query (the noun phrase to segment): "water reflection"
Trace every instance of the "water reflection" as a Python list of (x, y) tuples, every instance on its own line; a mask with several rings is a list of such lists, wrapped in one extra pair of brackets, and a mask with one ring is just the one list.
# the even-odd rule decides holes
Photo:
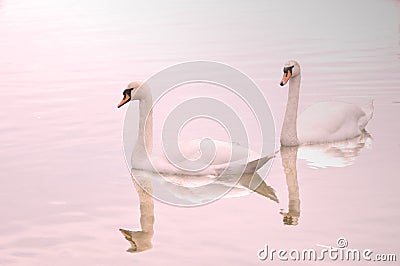
[(288, 203), (288, 211), (281, 210), (280, 214), (283, 214), (283, 223), (286, 225), (298, 225), (300, 214), (300, 201), (297, 166), (297, 158), (303, 159), (307, 161), (309, 167), (314, 168), (341, 167), (345, 167), (353, 164), (363, 148), (366, 147), (370, 147), (372, 139), (371, 135), (365, 131), (358, 137), (343, 141), (323, 144), (288, 147), (281, 146), (280, 152), (281, 154), (282, 163), (287, 185), (289, 198)]
[[(168, 176), (167, 179), (164, 179), (165, 189), (173, 192), (176, 196), (192, 202), (204, 202), (214, 197), (220, 197), (221, 192), (225, 192), (228, 186), (231, 190), (226, 194), (222, 198), (240, 197), (255, 192), (260, 195), (275, 202), (279, 202), (274, 189), (266, 184), (259, 174), (255, 173), (253, 174), (245, 174), (239, 177), (230, 175), (220, 176), (216, 181), (215, 177), (211, 179), (206, 176), (198, 176), (197, 181), (195, 176)], [(153, 195), (154, 189), (154, 181), (161, 177), (153, 172), (132, 169), (133, 182), (139, 198), (140, 214), (140, 219), (141, 231), (132, 231), (124, 229), (120, 229), (120, 231), (131, 246), (127, 251), (132, 253), (145, 251), (152, 248), (152, 238), (154, 234), (153, 224), (155, 220)], [(209, 183), (202, 186), (198, 186), (199, 182), (203, 182), (207, 179)], [(194, 190), (196, 193), (189, 193)], [(175, 185), (180, 182), (179, 186)]]
[[(119, 229), (130, 245), (128, 252), (141, 252), (152, 248), (152, 240), (154, 233), (153, 225), (155, 220), (153, 195), (154, 187), (159, 187), (167, 193), (172, 194), (182, 202), (203, 203), (208, 202), (212, 199), (219, 198), (228, 188), (230, 191), (222, 197), (227, 198), (244, 196), (254, 192), (273, 201), (279, 202), (274, 189), (266, 184), (264, 180), (256, 173), (243, 175), (239, 178), (231, 175), (222, 176), (216, 179), (205, 176), (190, 176), (172, 175), (164, 176), (161, 181), (159, 175), (152, 172), (140, 170), (132, 170), (134, 184), (139, 198), (141, 231), (132, 231), (124, 229)], [(297, 158), (303, 159), (307, 161), (309, 166), (313, 168), (340, 167), (352, 165), (363, 148), (370, 145), (372, 138), (366, 131), (360, 136), (353, 139), (339, 142), (296, 147), (280, 147), (280, 153), (288, 191), (288, 206), (287, 211), (281, 210), (280, 214), (283, 216), (283, 223), (286, 225), (298, 225), (301, 210), (300, 205), (300, 197), (298, 179), (297, 162)]]
[(372, 138), (368, 132), (364, 131), (361, 135), (355, 138), (343, 141), (331, 143), (311, 145), (301, 146), (298, 152), (298, 157), (307, 161), (309, 166), (312, 168), (343, 167), (345, 167), (353, 164), (355, 160), (359, 155), (361, 151), (364, 147), (370, 147)]
[[(154, 214), (154, 204), (153, 199), (150, 193), (152, 192), (152, 185), (150, 180), (143, 178), (137, 177), (137, 181), (133, 179), (136, 191), (137, 191), (139, 199), (140, 213), (140, 217), (141, 231), (132, 231), (124, 229), (120, 229), (120, 231), (124, 236), (126, 240), (130, 243), (130, 248), (126, 251), (131, 252), (141, 252), (152, 248), (152, 243), (151, 241), (154, 234), (153, 226), (155, 221)], [(140, 185), (137, 183), (140, 182)]]
[(288, 190), (289, 200), (288, 207), (288, 211), (284, 212), (282, 209), (280, 213), (283, 215), (283, 223), (287, 225), (297, 225), (300, 215), (300, 208), (299, 189), (297, 177), (297, 156), (298, 148), (297, 146), (293, 147), (281, 146), (280, 152), (281, 154), (282, 164), (286, 178), (286, 182)]

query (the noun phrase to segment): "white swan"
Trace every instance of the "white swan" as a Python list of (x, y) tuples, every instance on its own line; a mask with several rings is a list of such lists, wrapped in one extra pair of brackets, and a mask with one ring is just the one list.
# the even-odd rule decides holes
[[(219, 141), (207, 139), (200, 140), (198, 139), (179, 144), (182, 154), (179, 153), (173, 160), (175, 164), (173, 165), (168, 158), (151, 156), (152, 144), (152, 125), (153, 121), (152, 116), (152, 97), (150, 88), (145, 84), (138, 82), (131, 82), (123, 92), (123, 98), (117, 107), (119, 108), (131, 100), (139, 100), (139, 127), (138, 138), (132, 154), (132, 168), (137, 169), (169, 174), (196, 175), (207, 176), (205, 175), (217, 176), (224, 174), (253, 173), (274, 157), (274, 154), (262, 157), (253, 151), (235, 144)], [(178, 167), (175, 163), (180, 163)]]
[(284, 74), (280, 85), (283, 86), (289, 81), (288, 101), (286, 107), (286, 111), (281, 133), (281, 145), (286, 146), (297, 146), (303, 144), (308, 144), (332, 142), (353, 138), (360, 135), (364, 130), (368, 122), (372, 118), (373, 112), (373, 102), (371, 101), (365, 108), (361, 108), (355, 105), (350, 103), (334, 101), (320, 102), (309, 107), (297, 118), (299, 95), (301, 76), (300, 66), (298, 62), (291, 60), (284, 65)]

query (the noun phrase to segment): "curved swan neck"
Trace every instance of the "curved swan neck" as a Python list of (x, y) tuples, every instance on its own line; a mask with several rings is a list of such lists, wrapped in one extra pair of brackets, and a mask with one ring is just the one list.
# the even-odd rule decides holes
[(140, 100), (139, 107), (139, 124), (137, 141), (135, 147), (133, 151), (132, 161), (142, 160), (150, 155), (152, 151), (152, 128), (153, 124), (152, 113), (152, 97), (150, 93), (148, 93), (145, 98)]
[(299, 144), (297, 133), (297, 115), (298, 109), (299, 95), (301, 76), (299, 73), (297, 76), (291, 78), (289, 82), (288, 101), (286, 107), (285, 115), (281, 133), (281, 145), (286, 146), (298, 146)]

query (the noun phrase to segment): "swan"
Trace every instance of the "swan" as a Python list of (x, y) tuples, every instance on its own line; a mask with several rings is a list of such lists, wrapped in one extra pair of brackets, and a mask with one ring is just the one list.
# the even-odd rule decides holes
[(287, 102), (285, 115), (281, 133), (281, 145), (286, 146), (297, 146), (303, 144), (310, 144), (332, 142), (350, 139), (359, 136), (364, 131), (367, 124), (374, 114), (373, 101), (363, 108), (350, 103), (335, 101), (330, 101), (317, 103), (309, 107), (297, 118), (299, 95), (301, 76), (300, 66), (298, 62), (292, 60), (286, 63), (283, 70), (284, 74), (280, 85), (283, 86), (289, 81), (288, 103)]
[[(170, 158), (151, 156), (153, 134), (152, 130), (153, 118), (152, 120), (153, 107), (152, 96), (150, 88), (147, 84), (139, 82), (131, 82), (123, 92), (123, 98), (117, 107), (119, 108), (132, 100), (139, 100), (139, 129), (137, 141), (132, 153), (132, 168), (166, 174), (183, 175), (218, 176), (222, 174), (237, 174), (242, 173), (246, 174), (255, 172), (275, 156), (275, 153), (263, 157), (251, 150), (232, 143), (208, 139), (196, 139), (179, 144), (179, 148), (182, 153), (177, 155), (178, 160), (171, 160), (175, 163), (178, 162), (179, 166), (170, 162)], [(209, 159), (203, 157), (211, 157)]]

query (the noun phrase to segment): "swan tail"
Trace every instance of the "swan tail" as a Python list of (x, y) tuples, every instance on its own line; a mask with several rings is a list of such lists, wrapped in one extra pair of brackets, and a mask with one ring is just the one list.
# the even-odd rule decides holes
[(371, 120), (373, 116), (374, 110), (373, 100), (371, 100), (362, 108), (363, 112), (364, 110), (365, 116), (362, 117), (359, 122), (359, 126), (361, 130), (364, 130), (369, 121)]
[(254, 173), (269, 161), (273, 158), (274, 158), (276, 154), (279, 151), (275, 151), (274, 153), (261, 158), (250, 162), (248, 163), (247, 164), (244, 170), (244, 173)]

